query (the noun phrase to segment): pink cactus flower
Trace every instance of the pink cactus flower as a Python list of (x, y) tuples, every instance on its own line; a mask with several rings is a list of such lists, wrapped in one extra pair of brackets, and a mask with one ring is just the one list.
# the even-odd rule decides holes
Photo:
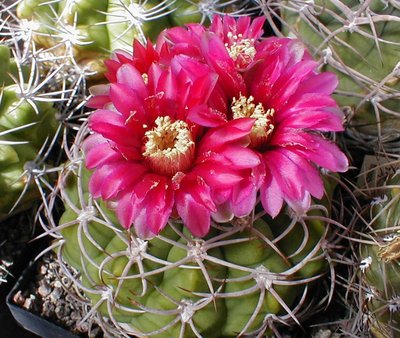
[(142, 69), (127, 61), (115, 68), (113, 83), (103, 88), (101, 101), (94, 102), (99, 107), (89, 118), (89, 126), (93, 132), (83, 144), (87, 167), (94, 170), (88, 189), (94, 197), (115, 202), (117, 216), (124, 227), (129, 228), (134, 225), (137, 234), (143, 238), (149, 238), (158, 234), (166, 225), (170, 217), (179, 216), (187, 228), (196, 236), (202, 237), (209, 232), (211, 215), (220, 213), (216, 201), (224, 199), (223, 193), (242, 181), (245, 173), (261, 164), (258, 154), (246, 148), (254, 122), (252, 118), (236, 119), (208, 130), (187, 118), (191, 111), (206, 104), (217, 81), (217, 76), (205, 65), (189, 57), (179, 55), (171, 58), (170, 65), (162, 65), (155, 61)]
[[(213, 101), (209, 106), (208, 111), (194, 109), (189, 116), (191, 120), (201, 125), (216, 126), (228, 120), (244, 118), (252, 118), (255, 122), (250, 135), (250, 148), (262, 158), (259, 168), (251, 170), (251, 174), (237, 186), (231, 189), (225, 203), (225, 215), (232, 214), (239, 216), (248, 210), (259, 191), (262, 204), (266, 212), (272, 216), (277, 216), (285, 202), (297, 213), (302, 214), (309, 208), (312, 196), (319, 198), (323, 196), (324, 188), (319, 169), (323, 168), (333, 172), (345, 172), (348, 167), (348, 160), (338, 147), (324, 137), (325, 132), (343, 131), (343, 115), (331, 95), (337, 85), (337, 78), (332, 72), (318, 73), (317, 64), (299, 41), (293, 39), (272, 37), (261, 40), (263, 19), (257, 19), (250, 23), (250, 19), (242, 17), (237, 20), (226, 16), (222, 18), (216, 16), (209, 29), (201, 29), (196, 25), (190, 25), (186, 28), (174, 28), (164, 32), (163, 41), (168, 44), (171, 51), (182, 53), (189, 51), (188, 55), (194, 56), (212, 68), (218, 75), (217, 87), (220, 98), (224, 97), (228, 109), (220, 102), (218, 108)], [(246, 208), (246, 201), (250, 202)]]
[(348, 160), (341, 150), (324, 136), (324, 132), (337, 132), (343, 130), (343, 115), (331, 95), (338, 84), (337, 78), (332, 72), (317, 73), (318, 63), (310, 59), (309, 55), (298, 41), (289, 39), (270, 38), (264, 40), (261, 55), (255, 55), (254, 62), (243, 75), (246, 87), (235, 93), (230, 99), (232, 119), (253, 118), (255, 122), (250, 137), (250, 147), (262, 157), (263, 177), (260, 187), (261, 202), (266, 212), (274, 217), (280, 212), (284, 201), (297, 213), (301, 215), (310, 208), (311, 196), (320, 199), (324, 193), (324, 186), (318, 168), (323, 168), (333, 172), (345, 172), (348, 168)]

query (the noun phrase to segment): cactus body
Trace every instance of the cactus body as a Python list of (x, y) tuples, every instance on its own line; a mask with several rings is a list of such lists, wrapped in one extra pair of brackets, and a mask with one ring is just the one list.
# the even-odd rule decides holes
[(60, 187), (66, 209), (59, 222), (61, 239), (58, 251), (62, 259), (80, 271), (82, 278), (75, 281), (84, 291), (99, 315), (111, 319), (118, 331), (139, 336), (170, 337), (234, 337), (241, 334), (252, 336), (278, 329), (281, 321), (293, 325), (308, 316), (304, 311), (313, 299), (309, 291), (315, 287), (314, 281), (328, 272), (329, 265), (326, 259), (328, 238), (330, 233), (327, 212), (333, 191), (327, 186), (327, 196), (319, 206), (315, 205), (307, 216), (297, 220), (283, 213), (275, 219), (267, 217), (253, 219), (249, 218), (216, 225), (204, 239), (194, 238), (177, 220), (172, 220), (160, 235), (150, 240), (140, 240), (133, 231), (121, 228), (111, 205), (99, 200), (93, 200), (86, 191), (90, 174), (85, 168), (73, 166), (60, 177)]
[(399, 193), (399, 179), (397, 175), (392, 175), (387, 177), (381, 187), (381, 191), (385, 197), (380, 196), (376, 196), (371, 209), (371, 217), (370, 230), (367, 236), (368, 240), (360, 245), (359, 252), (360, 262), (361, 260), (360, 282), (363, 291), (362, 294), (368, 310), (366, 315), (369, 330), (375, 337), (379, 338), (400, 337), (400, 300), (399, 296), (400, 292), (400, 284), (399, 280), (400, 272), (398, 262), (400, 258), (400, 237), (399, 226), (400, 222)]
[[(3, 192), (7, 191), (0, 200), (0, 219), (6, 218), (18, 201), (17, 211), (31, 206), (31, 202), (38, 199), (38, 192), (34, 187), (30, 175), (31, 171), (35, 170), (34, 161), (45, 142), (53, 136), (57, 125), (55, 118), (55, 110), (51, 102), (34, 102), (24, 97), (24, 89), (29, 85), (25, 83), (12, 83), (18, 79), (20, 75), (14, 60), (10, 58), (10, 49), (5, 46), (0, 46), (0, 54), (4, 62), (0, 71), (0, 80), (2, 84), (0, 98), (0, 188)], [(26, 69), (22, 68), (20, 73), (27, 73)], [(18, 202), (20, 196), (24, 197)]]

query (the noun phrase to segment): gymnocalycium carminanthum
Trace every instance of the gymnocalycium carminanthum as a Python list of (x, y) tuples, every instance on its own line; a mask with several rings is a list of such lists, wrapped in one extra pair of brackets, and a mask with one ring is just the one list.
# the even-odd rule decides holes
[(65, 211), (57, 224), (50, 213), (47, 232), (55, 238), (54, 247), (67, 274), (66, 262), (79, 270), (81, 278), (70, 277), (85, 293), (92, 305), (91, 315), (98, 318), (107, 332), (113, 335), (200, 337), (262, 336), (266, 333), (277, 334), (281, 326), (297, 324), (319, 309), (331, 297), (326, 293), (317, 298), (317, 282), (333, 270), (332, 249), (338, 238), (332, 198), (338, 179), (332, 172), (345, 172), (348, 167), (347, 158), (328, 137), (330, 133), (343, 130), (343, 117), (331, 95), (338, 83), (335, 74), (317, 72), (318, 64), (297, 40), (273, 37), (261, 39), (264, 19), (216, 17), (208, 28), (200, 24), (171, 28), (161, 33), (156, 44), (135, 42), (133, 54), (118, 52), (106, 62), (109, 84), (93, 86), (88, 106), (96, 109), (82, 125), (73, 144), (67, 151), (69, 159), (60, 175), (54, 197), (63, 199)]

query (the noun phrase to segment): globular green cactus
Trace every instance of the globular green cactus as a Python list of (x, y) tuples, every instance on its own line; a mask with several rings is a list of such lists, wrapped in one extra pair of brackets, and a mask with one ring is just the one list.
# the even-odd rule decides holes
[(36, 74), (34, 68), (30, 69), (20, 65), (15, 59), (11, 58), (10, 49), (6, 46), (0, 44), (0, 56), (1, 62), (0, 77), (0, 189), (3, 193), (0, 199), (0, 219), (6, 218), (10, 212), (24, 209), (31, 206), (32, 201), (38, 199), (39, 193), (34, 186), (35, 171), (41, 172), (37, 166), (46, 143), (50, 144), (57, 126), (55, 115), (55, 109), (52, 102), (36, 100), (34, 96), (36, 90), (35, 83)]
[(195, 1), (177, 0), (109, 0), (105, 1), (87, 0), (58, 0), (54, 1), (40, 0), (24, 0), (19, 2), (16, 11), (21, 27), (29, 27), (38, 49), (42, 48), (59, 57), (71, 58), (94, 79), (100, 79), (105, 70), (103, 62), (109, 57), (111, 52), (117, 49), (121, 50), (130, 51), (132, 47), (132, 40), (137, 39), (143, 42), (149, 39), (154, 39), (164, 29), (173, 25), (194, 22), (203, 22), (208, 19), (214, 14), (223, 12), (242, 13), (244, 8), (248, 1), (241, 1), (199, 0)]
[[(360, 243), (356, 248), (355, 254), (358, 258), (358, 270), (355, 282), (357, 292), (355, 296), (363, 306), (359, 307), (359, 324), (354, 326), (358, 329), (379, 338), (400, 337), (400, 270), (399, 266), (400, 252), (400, 178), (394, 169), (396, 160), (391, 163), (387, 163), (375, 169), (378, 178), (377, 182), (371, 182), (363, 191), (368, 193), (370, 200), (370, 205), (367, 216), (362, 220), (369, 226), (355, 240)], [(389, 169), (382, 176), (382, 167)], [(388, 174), (391, 168), (392, 173)]]
[(347, 132), (358, 146), (368, 150), (378, 149), (382, 144), (387, 149), (398, 149), (399, 127), (398, 123), (400, 83), (400, 66), (399, 62), (400, 48), (400, 6), (398, 1), (382, 1), (378, 0), (362, 1), (355, 0), (335, 1), (316, 0), (312, 1), (278, 1), (256, 0), (272, 23), (272, 19), (280, 14), (281, 29), (275, 26), (275, 33), (293, 36), (303, 41), (315, 57), (319, 58), (323, 69), (335, 72), (339, 78), (339, 84), (336, 94), (337, 101), (348, 113), (348, 125)]
[(171, 219), (168, 226), (155, 238), (148, 240), (138, 239), (133, 228), (129, 230), (122, 228), (113, 210), (113, 203), (93, 199), (88, 192), (88, 181), (91, 174), (84, 167), (79, 145), (87, 131), (84, 126), (78, 133), (76, 144), (72, 147), (70, 161), (60, 175), (58, 189), (53, 197), (60, 196), (66, 207), (56, 228), (50, 225), (57, 223), (53, 218), (49, 222), (48, 233), (55, 237), (54, 246), (67, 274), (66, 262), (80, 272), (80, 278), (73, 280), (85, 293), (92, 305), (91, 315), (113, 323), (102, 328), (116, 336), (131, 335), (142, 337), (213, 337), (260, 336), (276, 333), (285, 325), (294, 326), (319, 309), (328, 298), (325, 290), (320, 298), (316, 290), (333, 267), (330, 257), (333, 238), (337, 238), (337, 229), (333, 230), (334, 221), (330, 219), (332, 196), (336, 183), (331, 179), (326, 179), (326, 195), (322, 201), (314, 204), (306, 215), (294, 216), (287, 210), (274, 219), (255, 210), (251, 216), (222, 224), (214, 223), (209, 234), (203, 239), (193, 237), (178, 220)]

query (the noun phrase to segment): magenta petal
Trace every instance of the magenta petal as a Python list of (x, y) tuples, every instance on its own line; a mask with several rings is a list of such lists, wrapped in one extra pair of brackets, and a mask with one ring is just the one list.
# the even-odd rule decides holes
[(224, 188), (224, 189), (229, 188), (233, 186), (242, 180), (242, 175), (238, 174), (235, 168), (225, 167), (221, 164), (217, 165), (214, 163), (204, 163), (200, 164), (192, 171), (193, 175), (197, 175), (203, 178), (207, 184), (209, 186), (213, 189), (217, 189)]
[(296, 94), (309, 93), (317, 93), (325, 95), (329, 95), (333, 93), (338, 84), (338, 79), (335, 73), (328, 72), (317, 74), (302, 82), (301, 86)]
[(223, 26), (222, 17), (218, 15), (215, 15), (213, 18), (213, 19), (209, 28), (209, 30), (217, 34), (222, 33), (224, 29)]
[(234, 187), (232, 199), (232, 208), (234, 213), (236, 217), (243, 217), (249, 215), (253, 210), (256, 204), (257, 195), (258, 187), (254, 181), (254, 179), (250, 176), (242, 180), (238, 185)]
[(228, 145), (224, 145), (219, 150), (219, 154), (223, 155), (226, 159), (230, 161), (237, 169), (241, 169), (252, 168), (258, 166), (261, 162), (259, 155), (251, 149), (236, 146)]
[(208, 105), (204, 104), (205, 105), (200, 105), (196, 106), (190, 110), (187, 116), (187, 119), (199, 125), (206, 127), (216, 127), (222, 125), (227, 122), (226, 115), (221, 113), (222, 112), (212, 109)]
[(137, 94), (133, 89), (124, 84), (115, 83), (111, 85), (110, 92), (110, 97), (113, 103), (117, 110), (123, 114), (125, 120), (131, 117), (132, 114), (135, 113), (137, 117), (135, 118), (144, 119), (145, 113), (143, 107), (143, 102)]
[(167, 223), (171, 213), (174, 200), (172, 191), (171, 191), (166, 182), (160, 182), (155, 189), (152, 189), (146, 197), (146, 201), (142, 204), (146, 204), (146, 222), (152, 233), (157, 234), (165, 227)]
[(295, 215), (301, 216), (305, 214), (307, 212), (311, 205), (311, 199), (310, 194), (306, 192), (303, 197), (302, 199), (296, 199), (294, 200), (286, 199), (286, 201), (291, 209), (297, 214)]
[(284, 75), (283, 73), (280, 78), (273, 84), (273, 95), (271, 99), (270, 103), (272, 107), (280, 107), (287, 102), (290, 98), (296, 91), (299, 87), (304, 77), (316, 68), (316, 62), (312, 61), (302, 61), (296, 65), (295, 69), (290, 72), (287, 69)]
[(285, 157), (285, 160), (292, 162), (297, 168), (297, 178), (301, 185), (315, 197), (319, 199), (323, 197), (324, 191), (324, 185), (319, 173), (317, 169), (312, 165), (306, 159), (294, 152), (288, 149), (280, 149), (279, 151), (281, 155)]
[(184, 224), (190, 231), (194, 236), (199, 237), (204, 237), (208, 232), (210, 228), (210, 211), (201, 204), (197, 203), (189, 192), (178, 191), (176, 197), (176, 208), (179, 215), (182, 219)]
[(143, 176), (147, 169), (142, 164), (136, 163), (127, 162), (122, 162), (113, 164), (113, 168), (111, 174), (105, 178), (101, 188), (102, 198), (106, 200), (113, 198), (115, 198), (118, 193), (130, 187), (139, 179)]
[(85, 164), (88, 169), (93, 169), (106, 163), (114, 162), (118, 161), (122, 159), (122, 155), (110, 147), (110, 144), (107, 142), (103, 142), (105, 143), (100, 144), (86, 152), (85, 157)]
[(304, 157), (320, 166), (320, 167), (325, 168), (333, 172), (346, 172), (348, 169), (349, 163), (347, 158), (343, 152), (332, 142), (325, 140), (321, 137), (316, 135), (308, 134), (304, 136), (308, 139), (306, 145), (312, 145), (305, 148), (297, 148), (293, 150), (300, 154)]
[(119, 221), (124, 228), (129, 229), (131, 226), (133, 222), (134, 218), (134, 201), (133, 203), (134, 198), (132, 194), (133, 193), (126, 193), (123, 197), (118, 200), (118, 204), (116, 209), (116, 213)]
[(207, 102), (214, 89), (217, 82), (217, 78), (216, 74), (210, 72), (210, 73), (205, 76), (199, 77), (193, 80), (192, 84), (190, 88), (190, 94), (187, 101), (187, 106), (190, 108)]
[[(266, 18), (265, 16), (262, 16), (255, 18), (252, 22), (250, 26), (247, 30), (246, 38), (252, 38), (256, 40), (260, 38), (263, 34), (263, 27), (266, 20)], [(242, 17), (239, 17), (239, 21), (240, 19)]]
[(125, 122), (125, 121), (122, 115), (117, 112), (109, 110), (103, 109), (99, 109), (92, 113), (92, 114), (89, 119), (89, 126), (92, 127), (92, 126), (97, 124), (104, 123), (111, 125), (118, 126), (124, 126)]
[(293, 113), (305, 110), (316, 110), (325, 109), (329, 107), (337, 107), (337, 104), (333, 98), (331, 97), (314, 93), (306, 93), (308, 94), (303, 94), (299, 96), (296, 94), (289, 100), (287, 105), (281, 110)]
[(105, 165), (94, 171), (94, 172), (90, 178), (89, 183), (89, 190), (93, 197), (97, 198), (101, 197), (101, 190), (107, 176), (111, 175), (113, 171), (113, 167), (109, 165)]
[(264, 181), (260, 188), (260, 196), (262, 205), (264, 209), (270, 216), (275, 217), (277, 216), (282, 208), (283, 204), (283, 197), (282, 192), (279, 185), (277, 181), (274, 177), (269, 170), (266, 170)]
[(107, 95), (100, 95), (98, 96), (92, 97), (87, 101), (86, 106), (90, 108), (99, 109), (104, 108), (109, 102), (110, 104), (110, 97)]
[(241, 118), (230, 121), (224, 125), (209, 130), (202, 140), (199, 147), (199, 153), (206, 153), (211, 150), (216, 150), (222, 145), (229, 142), (236, 141), (244, 138), (248, 136), (254, 124), (255, 120), (250, 118)]
[(157, 187), (163, 180), (164, 178), (161, 176), (155, 174), (149, 173), (150, 174), (146, 174), (142, 179), (141, 182), (139, 182), (135, 185), (134, 190), (136, 196), (140, 202), (144, 200), (149, 192), (153, 189)]
[(181, 184), (182, 184), (183, 190), (189, 191), (196, 202), (203, 205), (204, 207), (212, 212), (216, 211), (216, 207), (214, 202), (211, 196), (211, 190), (202, 177), (193, 175), (186, 175)]
[(86, 104), (87, 107), (92, 108), (100, 109), (110, 102), (109, 91), (111, 86), (102, 84), (103, 85), (96, 85), (89, 88), (89, 91), (92, 96), (88, 101)]
[(297, 200), (302, 200), (304, 196), (304, 188), (302, 184), (302, 180), (301, 173), (296, 165), (285, 156), (281, 153), (280, 148), (276, 150), (269, 151), (263, 155), (264, 163), (270, 169), (271, 173), (278, 183), (283, 194), (284, 199)]
[(222, 41), (216, 36), (210, 33), (208, 34), (204, 34), (201, 45), (203, 54), (207, 62), (214, 70), (218, 74), (220, 82), (229, 97), (239, 97), (240, 94), (246, 95), (246, 88), (243, 77), (236, 69), (234, 61), (229, 55), (227, 50)]
[(144, 98), (148, 96), (148, 92), (142, 76), (136, 68), (130, 64), (124, 64), (118, 69), (117, 73), (117, 77), (118, 83), (123, 84), (129, 87), (136, 92), (139, 97), (143, 100)]
[(147, 216), (146, 209), (144, 206), (140, 205), (140, 207), (137, 207), (136, 210), (135, 216), (133, 221), (134, 225), (135, 231), (138, 237), (142, 239), (149, 239), (154, 238), (156, 234), (153, 233), (148, 225), (147, 220)]
[(119, 68), (121, 65), (121, 63), (115, 60), (105, 60), (104, 62), (108, 70), (108, 71), (105, 75), (107, 78), (111, 83), (116, 82), (116, 73)]
[(287, 115), (282, 123), (286, 126), (285, 127), (296, 129), (303, 129), (323, 131), (343, 131), (343, 119), (339, 111), (335, 113), (336, 109), (332, 109), (323, 111), (322, 110), (316, 111), (305, 110), (291, 114), (292, 115)]
[(89, 119), (89, 127), (94, 131), (100, 134), (105, 138), (114, 141), (119, 144), (136, 147), (141, 140), (139, 140), (133, 136), (131, 130), (125, 125), (122, 117), (118, 114), (114, 112), (110, 111), (101, 110), (97, 110)]
[(221, 223), (226, 223), (231, 221), (235, 215), (234, 215), (230, 201), (226, 201), (223, 203), (218, 205), (217, 207), (217, 211), (211, 214), (212, 219), (216, 222)]
[(107, 142), (108, 141), (99, 134), (92, 134), (88, 136), (84, 141), (81, 148), (85, 154), (100, 145)]

